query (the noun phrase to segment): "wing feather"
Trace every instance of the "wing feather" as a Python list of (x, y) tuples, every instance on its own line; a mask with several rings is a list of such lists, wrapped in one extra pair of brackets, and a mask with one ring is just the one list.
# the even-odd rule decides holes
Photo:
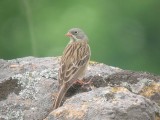
[(65, 82), (68, 82), (69, 80), (74, 78), (77, 72), (81, 69), (82, 69), (83, 66), (87, 65), (88, 62), (90, 58), (90, 48), (88, 44), (86, 43), (88, 42), (75, 42), (68, 44), (64, 51), (64, 52), (61, 58), (59, 73), (59, 84), (62, 85), (64, 81)]

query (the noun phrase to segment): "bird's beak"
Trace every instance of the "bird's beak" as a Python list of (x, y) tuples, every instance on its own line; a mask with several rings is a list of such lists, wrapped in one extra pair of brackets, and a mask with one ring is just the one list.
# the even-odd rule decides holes
[(73, 35), (69, 32), (66, 34), (65, 35), (65, 36), (70, 37)]

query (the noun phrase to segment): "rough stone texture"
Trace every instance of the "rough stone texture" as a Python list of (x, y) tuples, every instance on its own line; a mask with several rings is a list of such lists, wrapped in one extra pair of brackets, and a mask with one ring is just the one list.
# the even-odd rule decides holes
[(57, 109), (50, 113), (48, 117), (44, 120), (95, 120), (155, 120), (156, 113), (158, 113), (158, 106), (157, 106), (152, 102), (148, 99), (139, 95), (136, 95), (130, 92), (126, 89), (122, 87), (104, 87), (102, 88), (94, 89), (94, 90), (80, 94), (76, 95), (72, 98), (68, 99), (62, 107)]
[(52, 95), (55, 89), (56, 89), (57, 81), (58, 59), (59, 58), (38, 58), (29, 57), (25, 58), (21, 58), (19, 59), (6, 61), (2, 60), (0, 62), (0, 117), (1, 119), (22, 120), (22, 119), (29, 120), (40, 120), (44, 118), (48, 115), (51, 110), (53, 106), (53, 100)]
[(82, 120), (80, 119), (91, 120), (123, 120), (160, 120), (160, 76), (156, 76), (149, 73), (143, 72), (138, 72), (128, 71), (113, 67), (103, 64), (94, 62), (90, 62), (85, 79), (85, 81), (91, 81), (92, 83), (89, 87), (88, 85), (82, 86), (76, 84), (67, 92), (67, 96), (66, 100), (60, 108), (53, 110), (54, 98), (57, 92), (57, 74), (59, 65), (58, 63), (59, 57), (36, 58), (32, 57), (28, 57), (11, 60), (4, 60), (0, 59), (0, 120), (42, 120), (44, 119), (49, 120), (62, 119), (67, 120), (65, 119)]

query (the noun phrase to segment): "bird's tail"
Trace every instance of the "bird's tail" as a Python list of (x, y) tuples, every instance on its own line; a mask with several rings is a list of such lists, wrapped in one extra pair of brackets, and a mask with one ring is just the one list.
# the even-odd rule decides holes
[(65, 85), (67, 84), (65, 84), (61, 86), (58, 94), (54, 104), (54, 109), (56, 109), (60, 106), (63, 99), (68, 89), (69, 88)]

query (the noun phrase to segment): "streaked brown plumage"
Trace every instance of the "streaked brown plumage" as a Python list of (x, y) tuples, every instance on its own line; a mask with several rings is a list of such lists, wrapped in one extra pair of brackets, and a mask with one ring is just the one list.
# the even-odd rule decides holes
[(84, 76), (86, 69), (87, 66), (90, 58), (91, 53), (90, 52), (90, 48), (87, 42), (88, 42), (88, 39), (84, 32), (81, 29), (77, 28), (73, 28), (69, 30), (70, 31), (66, 34), (69, 38), (70, 36), (70, 41), (66, 48), (65, 49), (61, 58), (60, 67), (58, 76), (59, 86), (59, 92), (55, 101), (54, 109), (58, 108), (59, 107), (64, 96), (67, 91), (73, 84), (76, 80), (82, 80)]

